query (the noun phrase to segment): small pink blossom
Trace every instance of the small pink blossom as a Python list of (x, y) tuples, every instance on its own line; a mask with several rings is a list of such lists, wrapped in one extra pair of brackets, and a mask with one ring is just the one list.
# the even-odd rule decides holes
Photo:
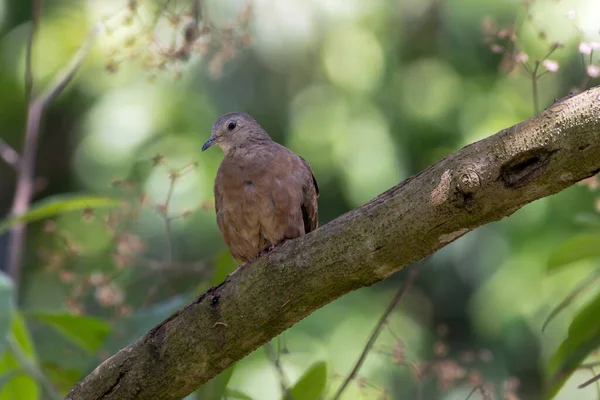
[(592, 48), (591, 44), (589, 43), (582, 42), (579, 46), (579, 52), (582, 54), (586, 55), (590, 55), (591, 54), (593, 49)]
[(88, 279), (89, 283), (93, 286), (98, 286), (104, 283), (105, 279), (104, 275), (103, 274), (98, 272), (95, 272), (91, 274)]
[(99, 304), (106, 306), (111, 306), (118, 305), (122, 303), (124, 299), (124, 295), (123, 291), (119, 287), (112, 283), (111, 283), (97, 287), (95, 293), (95, 297)]
[(490, 48), (493, 53), (503, 53), (504, 49), (500, 45), (496, 44), (492, 44)]
[(559, 67), (559, 65), (556, 61), (550, 60), (544, 60), (542, 63), (542, 64), (548, 71), (553, 73), (558, 71)]
[(586, 71), (588, 76), (592, 78), (596, 78), (600, 76), (600, 67), (599, 67), (595, 65), (588, 65)]
[(575, 11), (572, 10), (567, 13), (567, 17), (572, 20), (575, 19), (576, 15)]
[(528, 55), (525, 53), (521, 51), (515, 57), (515, 61), (518, 63), (526, 63), (528, 60)]

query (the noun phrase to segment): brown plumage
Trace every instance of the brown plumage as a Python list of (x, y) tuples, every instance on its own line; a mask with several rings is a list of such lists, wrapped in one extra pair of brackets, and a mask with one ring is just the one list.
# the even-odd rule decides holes
[(210, 139), (202, 147), (203, 151), (215, 144), (224, 150), (224, 158), (218, 169), (214, 185), (215, 205), (218, 226), (233, 257), (247, 263), (286, 240), (295, 238), (316, 229), (318, 225), (318, 211), (317, 198), (319, 193), (317, 183), (309, 165), (304, 159), (283, 146), (273, 141), (260, 125), (251, 117), (242, 113), (231, 113), (222, 116), (215, 121)]

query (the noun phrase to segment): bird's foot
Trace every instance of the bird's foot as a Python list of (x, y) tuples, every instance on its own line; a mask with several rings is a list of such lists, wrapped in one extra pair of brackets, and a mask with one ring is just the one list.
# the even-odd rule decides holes
[(249, 263), (247, 262), (242, 262), (242, 263), (238, 265), (236, 269), (232, 274), (233, 274), (246, 267)]
[(270, 252), (276, 247), (272, 244), (265, 248), (265, 249), (258, 253), (257, 257), (261, 257), (270, 253)]

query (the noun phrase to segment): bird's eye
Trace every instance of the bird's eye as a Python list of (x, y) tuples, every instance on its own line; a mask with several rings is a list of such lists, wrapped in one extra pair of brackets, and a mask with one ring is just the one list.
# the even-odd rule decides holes
[(228, 123), (227, 128), (229, 131), (233, 131), (237, 126), (237, 123), (233, 121)]

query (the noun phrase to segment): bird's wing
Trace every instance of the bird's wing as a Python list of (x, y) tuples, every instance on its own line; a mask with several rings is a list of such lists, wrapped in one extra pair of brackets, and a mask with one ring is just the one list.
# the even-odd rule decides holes
[(252, 259), (260, 249), (259, 227), (258, 222), (253, 214), (249, 212), (251, 208), (246, 206), (243, 193), (239, 187), (239, 179), (231, 174), (231, 166), (226, 163), (222, 163), (217, 174), (214, 187), (215, 205), (218, 226), (225, 242), (234, 258), (244, 261), (248, 261)]
[(300, 156), (298, 156), (302, 162), (303, 167), (307, 170), (307, 175), (311, 177), (304, 183), (303, 194), (302, 211), (305, 229), (305, 234), (314, 230), (318, 227), (318, 203), (317, 199), (319, 196), (319, 190), (317, 181), (307, 161)]
[(217, 220), (217, 224), (222, 234), (224, 240), (227, 246), (231, 249), (230, 236), (231, 236), (228, 231), (228, 227), (226, 215), (223, 211), (223, 199), (224, 201), (223, 191), (224, 189), (221, 183), (222, 176), (221, 175), (221, 168), (219, 168), (214, 184), (214, 189), (215, 209)]

